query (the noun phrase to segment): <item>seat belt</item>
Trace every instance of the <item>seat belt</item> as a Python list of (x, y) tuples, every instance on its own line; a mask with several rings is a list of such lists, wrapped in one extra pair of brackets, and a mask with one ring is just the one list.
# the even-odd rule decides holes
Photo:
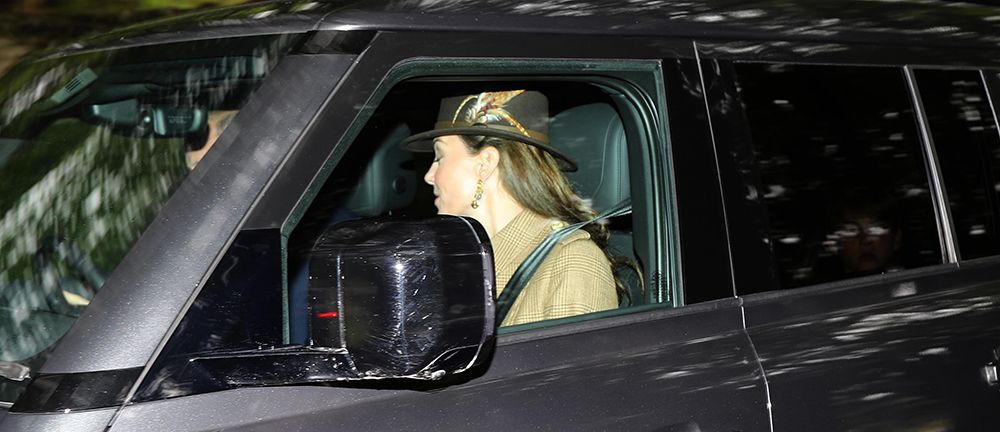
[(589, 220), (570, 225), (555, 231), (548, 235), (525, 259), (515, 271), (497, 300), (497, 322), (502, 324), (514, 302), (545, 258), (558, 243), (578, 229), (596, 221), (626, 215), (632, 213), (631, 200), (627, 198), (619, 204)]

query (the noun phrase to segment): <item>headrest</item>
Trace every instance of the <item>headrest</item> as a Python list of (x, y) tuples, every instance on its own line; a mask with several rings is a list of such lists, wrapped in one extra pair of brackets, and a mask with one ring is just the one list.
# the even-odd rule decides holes
[(410, 134), (410, 129), (404, 124), (399, 124), (393, 128), (381, 139), (371, 161), (362, 175), (346, 205), (349, 211), (360, 217), (373, 217), (404, 207), (413, 201), (417, 187), (417, 176), (413, 162), (414, 154), (401, 148), (398, 143)]
[(627, 142), (622, 122), (616, 110), (607, 103), (594, 103), (565, 110), (554, 117), (550, 126), (550, 136), (554, 146), (561, 149), (576, 161), (579, 167), (578, 171), (566, 174), (578, 195), (592, 200), (593, 208), (599, 212), (612, 207), (630, 196)]

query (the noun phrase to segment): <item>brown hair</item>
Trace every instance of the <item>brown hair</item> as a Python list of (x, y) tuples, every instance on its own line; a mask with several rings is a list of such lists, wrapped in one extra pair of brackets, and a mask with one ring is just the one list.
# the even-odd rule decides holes
[[(585, 201), (574, 192), (569, 182), (563, 174), (555, 158), (549, 153), (539, 148), (508, 139), (490, 136), (470, 136), (460, 135), (471, 154), (478, 154), (484, 147), (495, 147), (500, 154), (499, 167), (501, 184), (523, 207), (539, 215), (573, 224), (592, 219), (598, 215)], [(627, 298), (631, 304), (631, 296), (621, 280), (620, 274), (624, 271), (633, 271), (641, 277), (641, 273), (635, 263), (624, 257), (613, 255), (608, 246), (610, 235), (606, 226), (601, 223), (590, 223), (581, 228), (589, 233), (590, 237), (604, 253), (610, 263), (619, 299)]]

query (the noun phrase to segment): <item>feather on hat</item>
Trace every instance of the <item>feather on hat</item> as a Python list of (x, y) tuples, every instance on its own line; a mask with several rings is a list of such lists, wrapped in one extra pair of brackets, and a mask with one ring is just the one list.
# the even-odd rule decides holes
[(486, 92), (473, 95), (446, 98), (442, 100), (436, 123), (434, 129), (413, 135), (403, 140), (402, 147), (412, 151), (433, 151), (433, 138), (448, 135), (494, 136), (509, 139), (539, 148), (553, 155), (563, 171), (576, 171), (577, 167), (574, 161), (549, 144), (548, 131), (548, 100), (542, 93), (536, 91), (512, 90), (510, 91)]

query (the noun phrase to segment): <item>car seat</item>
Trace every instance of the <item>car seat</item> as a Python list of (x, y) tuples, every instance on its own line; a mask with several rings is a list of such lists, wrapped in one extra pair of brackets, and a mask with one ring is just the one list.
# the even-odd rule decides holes
[[(406, 206), (414, 200), (418, 178), (413, 161), (414, 157), (413, 153), (400, 147), (399, 143), (411, 133), (406, 124), (399, 124), (387, 129), (387, 133), (375, 138), (373, 145), (376, 149), (370, 161), (345, 202), (327, 221), (327, 227), (348, 220), (379, 216)], [(307, 262), (300, 269), (290, 269), (289, 292), (289, 341), (294, 344), (307, 344), (309, 336), (308, 296), (308, 273)], [(354, 145), (366, 145), (357, 141)]]
[[(550, 123), (550, 136), (553, 146), (568, 154), (577, 162), (579, 170), (566, 174), (578, 195), (591, 201), (592, 207), (599, 212), (609, 209), (631, 196), (627, 144), (627, 139), (621, 118), (613, 106), (606, 103), (592, 103), (571, 108), (557, 114)], [(630, 214), (612, 220), (608, 226), (610, 233), (609, 245), (615, 255), (619, 255), (638, 263), (633, 248), (633, 234)], [(634, 304), (643, 299), (642, 284), (638, 279), (623, 278), (631, 299), (622, 299), (622, 305)]]
[(415, 170), (413, 152), (404, 149), (398, 144), (411, 133), (406, 124), (397, 124), (380, 141), (371, 161), (358, 182), (346, 204), (346, 209), (359, 217), (374, 217), (406, 206), (413, 202), (417, 188), (417, 174)]

